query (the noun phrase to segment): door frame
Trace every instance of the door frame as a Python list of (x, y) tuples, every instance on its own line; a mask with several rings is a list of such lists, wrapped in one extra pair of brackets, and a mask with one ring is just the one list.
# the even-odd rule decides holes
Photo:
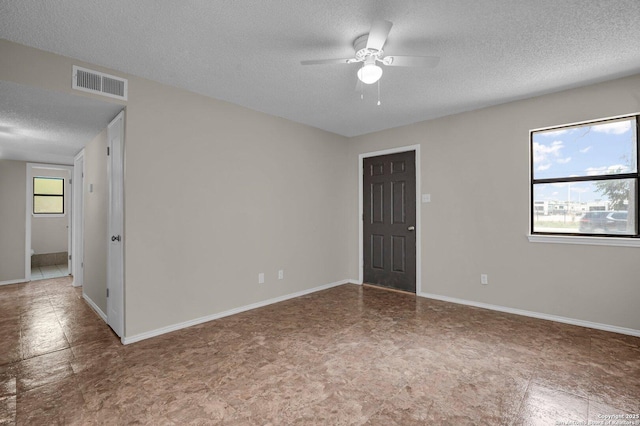
[[(107, 165), (108, 197), (108, 212), (107, 259), (107, 323), (122, 340), (125, 335), (125, 307), (124, 284), (124, 242), (125, 238), (124, 225), (124, 177), (125, 113), (124, 109), (107, 125), (107, 144), (108, 148)], [(113, 131), (118, 132), (121, 143), (120, 149), (114, 150), (112, 144)], [(122, 237), (117, 246), (117, 250), (112, 250), (112, 244), (111, 237), (115, 232)], [(120, 217), (121, 229), (113, 230), (113, 222), (115, 217)], [(118, 315), (114, 318), (110, 308), (116, 303)], [(120, 199), (114, 199), (114, 189), (119, 189)]]
[(84, 277), (84, 271), (83, 267), (84, 257), (84, 196), (83, 192), (84, 188), (84, 175), (85, 171), (84, 162), (84, 148), (74, 158), (74, 164), (72, 188), (73, 192), (73, 203), (72, 238), (72, 250), (73, 254), (72, 258), (73, 262), (70, 270), (73, 276), (73, 286), (78, 287), (83, 285)]
[[(72, 179), (72, 188), (73, 186), (73, 181), (74, 167), (67, 165), (28, 162), (26, 169), (27, 180), (26, 191), (25, 245), (25, 282), (31, 281), (31, 251), (32, 245), (33, 193), (33, 178), (34, 176), (33, 169), (67, 170), (68, 174), (68, 179)], [(68, 201), (67, 232), (67, 241), (68, 255), (72, 257), (68, 261), (68, 267), (69, 273), (72, 269), (74, 258), (72, 243), (72, 228), (74, 213), (73, 209), (74, 205), (74, 196), (73, 191), (68, 195), (72, 198)]]
[(364, 234), (364, 225), (363, 221), (364, 207), (363, 187), (364, 159), (366, 158), (412, 151), (415, 152), (416, 201), (416, 295), (422, 294), (421, 265), (421, 188), (420, 155), (420, 145), (406, 146), (364, 153), (359, 154), (358, 161), (358, 193), (359, 207), (358, 212), (359, 234), (359, 274), (358, 283), (362, 284), (364, 280), (364, 244), (363, 240)]

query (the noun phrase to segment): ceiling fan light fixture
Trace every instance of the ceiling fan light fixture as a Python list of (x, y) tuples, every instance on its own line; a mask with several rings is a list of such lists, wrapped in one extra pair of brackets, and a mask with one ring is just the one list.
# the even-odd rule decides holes
[(357, 76), (359, 80), (366, 84), (372, 84), (378, 81), (381, 77), (383, 72), (382, 68), (378, 66), (374, 63), (367, 63), (357, 71)]

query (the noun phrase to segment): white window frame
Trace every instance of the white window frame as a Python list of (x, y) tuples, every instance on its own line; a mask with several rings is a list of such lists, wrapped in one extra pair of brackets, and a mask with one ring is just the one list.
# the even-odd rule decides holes
[[(555, 235), (541, 234), (533, 234), (532, 224), (533, 222), (532, 217), (534, 209), (533, 193), (532, 156), (532, 136), (534, 132), (554, 129), (592, 124), (603, 121), (635, 117), (640, 124), (640, 111), (632, 114), (627, 114), (592, 120), (588, 120), (566, 124), (533, 129), (529, 130), (528, 146), (529, 156), (528, 164), (529, 174), (528, 184), (529, 190), (528, 225), (528, 232), (527, 237), (529, 242), (536, 243), (568, 244), (581, 245), (613, 246), (622, 247), (640, 247), (640, 238), (636, 237), (589, 236), (567, 235), (559, 234)], [(636, 200), (637, 205), (636, 210), (636, 220), (640, 219), (640, 200)], [(640, 178), (637, 179), (636, 191), (640, 192)], [(640, 174), (640, 161), (636, 165)], [(636, 136), (640, 139), (640, 134)], [(640, 222), (638, 222), (638, 227), (640, 227)]]
[[(33, 190), (31, 194), (32, 200), (31, 209), (31, 213), (33, 217), (42, 218), (61, 218), (66, 217), (67, 213), (66, 202), (67, 198), (67, 194), (65, 190), (65, 185), (68, 183), (66, 178), (51, 176), (32, 176), (32, 186)], [(35, 208), (35, 198), (37, 195), (35, 192), (35, 179), (39, 178), (44, 179), (59, 179), (63, 181), (63, 192), (62, 197), (63, 209), (63, 213), (36, 213), (33, 211)]]

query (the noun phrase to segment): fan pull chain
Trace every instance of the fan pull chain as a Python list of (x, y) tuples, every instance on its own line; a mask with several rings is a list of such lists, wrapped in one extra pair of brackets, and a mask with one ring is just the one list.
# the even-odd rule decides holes
[(377, 85), (378, 98), (377, 105), (379, 106), (381, 105), (380, 96), (380, 80), (378, 80)]

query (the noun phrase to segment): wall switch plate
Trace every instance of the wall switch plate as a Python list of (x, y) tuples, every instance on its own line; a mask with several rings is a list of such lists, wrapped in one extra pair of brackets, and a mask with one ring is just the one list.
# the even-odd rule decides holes
[(264, 273), (259, 273), (258, 276), (258, 282), (259, 284), (263, 284), (265, 281)]
[(486, 285), (488, 284), (488, 275), (486, 274), (481, 274), (481, 284)]
[(284, 278), (284, 272), (283, 270), (279, 270), (278, 273), (278, 279), (281, 280)]
[(431, 198), (430, 194), (422, 194), (422, 201), (423, 203), (427, 203), (431, 202)]
[(90, 183), (89, 186), (89, 192), (92, 193), (93, 193), (93, 183)]

